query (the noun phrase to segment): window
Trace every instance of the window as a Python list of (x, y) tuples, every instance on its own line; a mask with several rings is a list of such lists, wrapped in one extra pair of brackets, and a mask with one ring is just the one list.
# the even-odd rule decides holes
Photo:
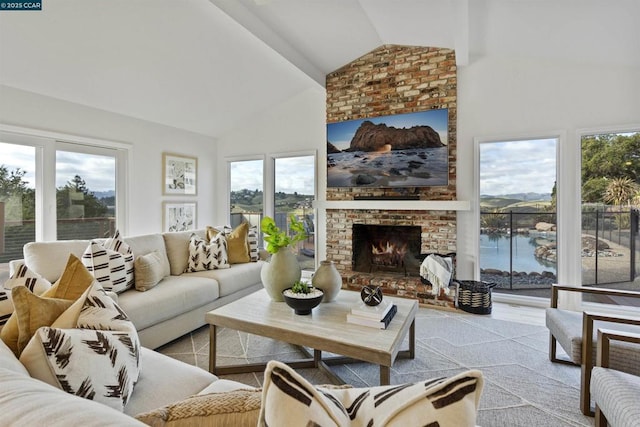
[(22, 258), (22, 247), (28, 242), (35, 240), (36, 190), (35, 172), (36, 168), (36, 149), (32, 146), (4, 143), (0, 141), (0, 151), (2, 155), (0, 162), (0, 265), (14, 259)]
[(294, 215), (298, 220), (303, 222), (307, 236), (305, 240), (299, 243), (295, 249), (302, 270), (315, 270), (315, 221), (312, 203), (315, 198), (315, 156), (278, 157), (274, 159), (274, 181), (275, 187), (274, 200), (275, 222), (282, 229), (288, 229), (289, 215)]
[(235, 227), (243, 222), (247, 222), (260, 228), (260, 223), (264, 210), (264, 188), (263, 184), (264, 170), (264, 159), (258, 159), (256, 160), (241, 160), (229, 162), (230, 211), (230, 225)]
[(127, 231), (125, 200), (127, 164), (130, 154), (130, 146), (126, 144), (0, 125), (0, 197), (4, 210), (0, 235), (0, 264), (22, 257), (22, 246), (31, 240), (86, 239), (112, 235), (116, 227), (125, 235)]
[(640, 199), (640, 132), (609, 132), (609, 133), (581, 135), (582, 162), (581, 166), (582, 232), (582, 249), (581, 256), (583, 285), (637, 290), (638, 286), (634, 282), (638, 275), (638, 267), (640, 244), (638, 230)]
[(550, 285), (557, 281), (557, 263), (556, 240), (557, 225), (556, 214), (556, 155), (558, 139), (544, 139), (486, 142), (479, 144), (480, 196), (480, 264), (481, 280), (497, 283), (495, 291), (548, 298)]

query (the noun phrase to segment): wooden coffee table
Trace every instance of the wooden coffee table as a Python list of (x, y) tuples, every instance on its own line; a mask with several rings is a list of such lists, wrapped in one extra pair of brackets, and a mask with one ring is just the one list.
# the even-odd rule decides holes
[[(347, 323), (346, 317), (352, 307), (360, 301), (360, 295), (356, 292), (341, 290), (335, 301), (321, 304), (313, 310), (312, 315), (296, 315), (293, 310), (283, 302), (273, 302), (263, 289), (207, 313), (205, 319), (210, 325), (209, 371), (217, 375), (264, 371), (266, 363), (216, 366), (216, 348), (217, 328), (224, 327), (300, 346), (310, 359), (291, 362), (287, 362), (292, 368), (321, 368), (337, 382), (343, 381), (330, 370), (330, 365), (350, 363), (361, 361), (373, 363), (380, 366), (380, 385), (390, 384), (390, 369), (397, 357), (415, 358), (415, 317), (418, 307), (417, 301), (413, 300), (384, 296), (398, 305), (398, 311), (387, 328), (383, 330)], [(400, 351), (400, 346), (408, 333), (409, 349)], [(333, 356), (323, 357), (322, 352), (333, 353)], [(313, 355), (305, 349), (313, 349)]]

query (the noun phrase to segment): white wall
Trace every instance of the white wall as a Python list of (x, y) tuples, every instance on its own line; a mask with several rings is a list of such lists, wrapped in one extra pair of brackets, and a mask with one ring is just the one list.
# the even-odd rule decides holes
[[(213, 183), (216, 178), (214, 170), (210, 165), (215, 164), (215, 142), (213, 138), (68, 102), (0, 85), (0, 124), (17, 126), (131, 144), (133, 150), (128, 215), (128, 230), (123, 230), (123, 234), (132, 235), (160, 232), (162, 228), (162, 201), (198, 201), (197, 226), (203, 227), (213, 215), (216, 197)], [(164, 151), (198, 157), (198, 193), (196, 197), (182, 196), (162, 196), (162, 155)]]
[(580, 144), (578, 130), (625, 128), (640, 126), (640, 69), (636, 67), (607, 66), (579, 63), (548, 62), (518, 58), (490, 57), (486, 56), (458, 69), (458, 161), (457, 190), (459, 199), (472, 200), (472, 212), (458, 213), (458, 229), (459, 277), (472, 277), (479, 272), (477, 252), (478, 218), (477, 170), (474, 161), (475, 152), (474, 139), (559, 136), (558, 191), (559, 215), (559, 281), (567, 284), (580, 283), (580, 228), (578, 212), (580, 199)]

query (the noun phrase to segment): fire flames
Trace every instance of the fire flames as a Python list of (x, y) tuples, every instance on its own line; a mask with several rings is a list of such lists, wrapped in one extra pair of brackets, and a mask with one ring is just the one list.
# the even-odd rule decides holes
[(407, 244), (397, 245), (389, 241), (381, 242), (372, 245), (371, 249), (372, 259), (371, 263), (375, 265), (392, 266), (402, 266), (404, 257), (407, 252)]

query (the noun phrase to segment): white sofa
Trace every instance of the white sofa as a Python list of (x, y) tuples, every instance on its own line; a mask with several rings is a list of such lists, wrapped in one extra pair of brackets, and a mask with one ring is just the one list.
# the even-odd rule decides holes
[[(260, 273), (264, 261), (234, 264), (229, 269), (223, 269), (184, 273), (188, 261), (190, 236), (194, 232), (204, 238), (207, 231), (202, 229), (197, 231), (149, 234), (124, 238), (125, 242), (130, 246), (135, 257), (142, 256), (154, 251), (159, 251), (163, 260), (164, 278), (155, 287), (143, 292), (131, 289), (117, 295), (117, 303), (126, 313), (136, 327), (142, 346), (149, 348), (156, 348), (198, 328), (205, 324), (205, 313), (211, 310), (262, 288)], [(39, 274), (52, 283), (60, 277), (66, 265), (69, 255), (73, 254), (80, 258), (89, 244), (89, 240), (68, 240), (70, 241), (34, 242), (26, 244), (23, 250), (24, 262), (28, 268)], [(17, 261), (12, 261), (10, 265), (15, 266)]]
[(147, 348), (141, 348), (141, 372), (130, 399), (123, 413), (97, 402), (72, 395), (37, 379), (31, 378), (28, 372), (7, 346), (0, 339), (0, 426), (8, 426), (130, 426), (145, 425), (132, 417), (180, 401), (197, 394), (224, 392), (241, 389), (251, 389), (251, 387), (232, 381), (220, 379), (204, 370), (168, 357)]

